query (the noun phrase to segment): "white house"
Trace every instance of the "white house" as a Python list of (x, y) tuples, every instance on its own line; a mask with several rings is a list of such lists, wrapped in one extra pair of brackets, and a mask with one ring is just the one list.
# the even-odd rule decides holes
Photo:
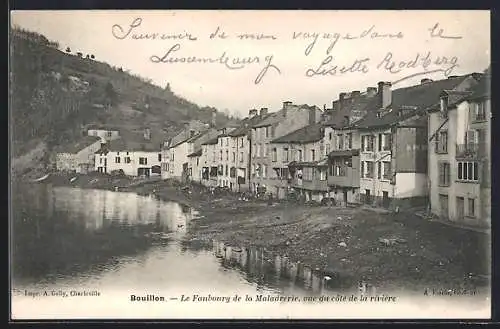
[(155, 143), (150, 140), (150, 135), (145, 133), (143, 140), (134, 139), (126, 140), (122, 138), (111, 141), (96, 152), (95, 159), (95, 171), (103, 173), (112, 173), (122, 171), (125, 175), (132, 176), (148, 176), (161, 175), (161, 164), (162, 158), (161, 147), (161, 143)]
[(86, 173), (94, 168), (94, 153), (99, 150), (101, 146), (101, 140), (99, 137), (91, 136), (85, 136), (79, 141), (59, 147), (56, 153), (56, 169), (62, 171), (73, 171), (79, 173)]
[(101, 138), (101, 140), (105, 143), (109, 141), (114, 140), (120, 138), (120, 135), (118, 130), (114, 130), (103, 128), (91, 128), (93, 129), (88, 129), (88, 136), (95, 136)]

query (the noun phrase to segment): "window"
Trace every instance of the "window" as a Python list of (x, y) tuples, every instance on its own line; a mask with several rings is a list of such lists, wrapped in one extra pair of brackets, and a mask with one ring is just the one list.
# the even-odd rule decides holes
[(229, 172), (228, 165), (225, 165), (225, 176), (228, 176), (229, 174)]
[(231, 167), (230, 172), (230, 176), (231, 178), (235, 178), (236, 176), (236, 169), (235, 167)]
[(457, 176), (458, 180), (471, 181), (478, 181), (478, 162), (458, 162), (458, 169)]
[(223, 146), (223, 140), (221, 137), (220, 142), (220, 146)]
[(162, 155), (160, 152), (158, 155), (158, 161), (161, 162), (162, 160)]
[(220, 161), (222, 161), (223, 157), (223, 152), (221, 149), (220, 154)]
[(374, 136), (368, 135), (364, 135), (366, 136), (362, 136), (362, 147), (363, 151), (365, 151), (372, 152), (374, 149)]
[(484, 101), (479, 103), (474, 103), (471, 109), (473, 112), (472, 116), (473, 121), (482, 121), (486, 120), (485, 105)]
[(230, 151), (226, 150), (226, 161), (229, 161), (229, 152)]
[(320, 175), (320, 179), (321, 181), (325, 181), (327, 178), (327, 173), (325, 169), (320, 169), (319, 173)]
[(124, 158), (124, 162), (128, 164), (131, 163), (131, 158), (128, 156)]
[(377, 178), (380, 179), (382, 178), (382, 162), (379, 161), (377, 164), (378, 164), (377, 169)]
[(338, 147), (339, 151), (341, 149), (343, 149), (344, 144), (343, 135), (341, 134), (339, 134), (337, 135), (338, 139), (337, 137), (338, 143)]
[(333, 134), (331, 131), (329, 134), (329, 140), (332, 140), (333, 136)]
[(302, 156), (302, 150), (298, 150), (297, 155), (297, 160), (298, 162), (302, 162), (303, 157)]
[(449, 186), (450, 182), (450, 164), (447, 162), (442, 161), (444, 162), (438, 162), (438, 169), (439, 173), (438, 182), (439, 186)]
[(112, 137), (112, 132), (111, 131), (107, 131), (106, 134), (107, 137)]
[(441, 131), (437, 134), (435, 144), (436, 142), (435, 148), (435, 152), (441, 154), (445, 154), (447, 153), (448, 135), (447, 131)]
[(352, 144), (353, 140), (352, 140), (353, 138), (352, 133), (347, 133), (347, 137), (348, 149), (352, 149)]
[(100, 160), (100, 164), (102, 164), (102, 158), (98, 159)]
[(330, 152), (330, 144), (326, 144), (325, 147), (325, 156), (329, 156), (328, 155)]
[(115, 163), (120, 163), (120, 157), (115, 157)]
[(382, 134), (378, 134), (378, 151), (382, 151), (383, 137), (382, 137), (383, 135)]
[(261, 168), (262, 174), (260, 175), (264, 178), (266, 178), (267, 174), (267, 166), (263, 164)]
[(244, 160), (244, 153), (242, 152), (240, 152), (240, 162), (243, 162)]
[(383, 146), (382, 150), (385, 151), (390, 151), (392, 146), (392, 135), (390, 134), (383, 134)]
[(373, 178), (374, 176), (374, 162), (370, 161), (365, 161), (366, 172), (365, 173), (364, 178)]
[(389, 180), (391, 179), (392, 171), (391, 162), (387, 161), (384, 161), (383, 164), (383, 174), (382, 179)]
[(236, 153), (234, 152), (232, 152), (232, 162), (236, 162)]
[(244, 147), (244, 139), (242, 136), (240, 139), (240, 147)]
[(139, 157), (139, 164), (142, 165), (147, 165), (147, 158), (143, 157)]
[(97, 131), (92, 131), (92, 136), (97, 136)]
[(475, 217), (475, 199), (473, 198), (468, 198), (468, 207), (467, 216), (471, 217)]
[(275, 162), (277, 161), (277, 148), (274, 147), (272, 150), (272, 161)]
[(265, 127), (265, 137), (268, 138), (269, 136), (269, 127)]
[(287, 148), (283, 148), (283, 162), (289, 162), (289, 157), (288, 153), (289, 149)]
[(311, 150), (311, 161), (315, 161), (316, 160), (315, 155), (315, 150), (313, 150), (315, 149)]

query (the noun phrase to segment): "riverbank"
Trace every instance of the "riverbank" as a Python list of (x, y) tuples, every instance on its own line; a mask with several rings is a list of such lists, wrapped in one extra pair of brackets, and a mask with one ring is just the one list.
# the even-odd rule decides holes
[(422, 293), (425, 288), (444, 289), (474, 289), (485, 285), (482, 275), (487, 274), (489, 265), (487, 252), (489, 244), (489, 236), (482, 233), (468, 231), (425, 220), (411, 213), (394, 214), (370, 208), (348, 208), (302, 205), (292, 203), (257, 200), (244, 201), (236, 194), (211, 194), (205, 187), (198, 185), (184, 186), (175, 182), (156, 179), (134, 179), (127, 177), (114, 177), (103, 175), (72, 175), (53, 174), (41, 183), (79, 187), (134, 192), (145, 195), (152, 194), (165, 201), (173, 201), (195, 208), (202, 215), (189, 223), (188, 239), (194, 242), (218, 240), (235, 247), (262, 247), (268, 260), (279, 254), (293, 262), (301, 262), (320, 274), (335, 278), (344, 285), (352, 286), (363, 280), (375, 286), (380, 291), (408, 290)]

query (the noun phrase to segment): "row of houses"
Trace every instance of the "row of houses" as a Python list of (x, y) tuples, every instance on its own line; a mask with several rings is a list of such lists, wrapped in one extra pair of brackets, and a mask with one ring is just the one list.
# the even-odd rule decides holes
[(476, 224), (488, 223), (490, 219), (490, 126), (491, 112), (489, 87), (490, 73), (489, 69), (483, 73), (475, 73), (438, 80), (422, 79), (419, 85), (396, 89), (388, 82), (379, 82), (377, 87), (368, 87), (364, 90), (341, 93), (329, 109), (284, 102), (281, 109), (270, 113), (267, 108), (251, 109), (248, 116), (235, 127), (188, 127), (181, 133), (165, 143), (162, 152), (162, 178), (198, 182), (204, 185), (225, 187), (236, 192), (248, 191), (281, 199), (293, 196), (309, 201), (322, 201), (325, 197), (343, 205), (363, 203), (388, 208), (428, 205), (433, 214), (453, 220), (461, 220)]

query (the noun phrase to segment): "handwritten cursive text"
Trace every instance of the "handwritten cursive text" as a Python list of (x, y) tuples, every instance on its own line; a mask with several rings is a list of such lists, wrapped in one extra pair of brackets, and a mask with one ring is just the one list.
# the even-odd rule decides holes
[(184, 40), (196, 41), (197, 37), (192, 35), (187, 32), (172, 34), (168, 34), (155, 32), (151, 33), (136, 33), (135, 29), (142, 25), (142, 18), (135, 18), (130, 25), (124, 28), (121, 25), (115, 24), (112, 27), (112, 35), (117, 39), (122, 40), (127, 38), (135, 40)]
[(206, 57), (194, 56), (174, 57), (172, 54), (182, 49), (180, 44), (174, 44), (163, 56), (153, 55), (150, 57), (150, 61), (154, 63), (179, 64), (179, 63), (186, 64), (200, 63), (203, 64), (219, 64), (224, 65), (225, 68), (232, 70), (242, 69), (252, 64), (263, 64), (264, 66), (257, 76), (254, 81), (255, 84), (259, 84), (270, 68), (280, 74), (281, 72), (277, 66), (272, 63), (274, 55), (268, 55), (263, 57), (259, 56), (233, 57), (228, 56), (227, 52), (225, 50), (219, 57)]

